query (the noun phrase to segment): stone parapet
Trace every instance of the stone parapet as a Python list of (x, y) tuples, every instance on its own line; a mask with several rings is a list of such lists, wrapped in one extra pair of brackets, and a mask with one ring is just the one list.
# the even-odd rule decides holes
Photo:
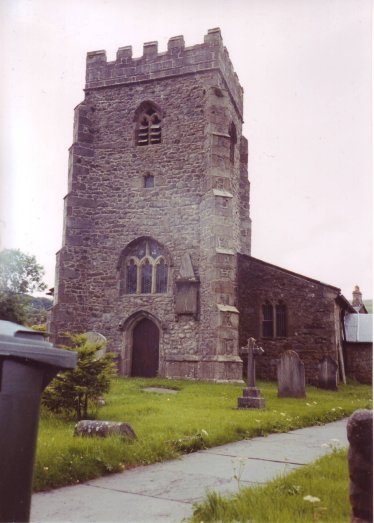
[(126, 46), (118, 49), (115, 61), (107, 62), (106, 51), (100, 50), (87, 53), (86, 70), (86, 89), (89, 90), (117, 85), (136, 83), (189, 74), (197, 74), (209, 70), (219, 70), (232, 99), (239, 116), (243, 121), (243, 90), (235, 73), (227, 49), (223, 46), (220, 28), (209, 29), (204, 39), (204, 43), (185, 48), (183, 36), (172, 37), (168, 43), (168, 48), (166, 52), (158, 53), (158, 42), (148, 42), (143, 44), (143, 56), (136, 58), (132, 58), (132, 46)]

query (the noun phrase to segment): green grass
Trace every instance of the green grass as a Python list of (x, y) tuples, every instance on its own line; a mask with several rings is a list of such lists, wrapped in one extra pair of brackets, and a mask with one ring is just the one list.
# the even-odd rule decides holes
[[(270, 523), (310, 523), (316, 521), (321, 521), (333, 523), (349, 523), (351, 511), (348, 492), (349, 482), (346, 450), (340, 450), (321, 458), (312, 464), (303, 467), (285, 476), (272, 481), (263, 486), (241, 489), (237, 495), (230, 497), (222, 496), (213, 492), (208, 494), (204, 501), (195, 505), (194, 514), (190, 521), (196, 523), (223, 522)], [(303, 499), (308, 496), (315, 498), (313, 502)]]
[[(359, 408), (371, 408), (371, 387), (357, 384), (341, 386), (338, 392), (324, 391), (311, 387), (307, 387), (307, 399), (277, 399), (277, 383), (265, 382), (257, 383), (266, 401), (266, 410), (236, 410), (237, 399), (242, 393), (242, 386), (237, 384), (218, 384), (202, 382), (136, 378), (113, 380), (111, 391), (106, 397), (107, 405), (99, 410), (97, 417), (101, 419), (128, 422), (137, 434), (137, 441), (130, 442), (117, 437), (103, 439), (79, 438), (73, 436), (74, 421), (64, 420), (43, 411), (41, 417), (35, 470), (34, 491), (46, 490), (91, 479), (112, 472), (174, 458), (181, 454), (230, 442), (276, 432), (285, 432), (302, 427), (325, 423), (343, 418)], [(173, 387), (180, 391), (176, 394), (145, 393), (142, 388), (151, 386)]]

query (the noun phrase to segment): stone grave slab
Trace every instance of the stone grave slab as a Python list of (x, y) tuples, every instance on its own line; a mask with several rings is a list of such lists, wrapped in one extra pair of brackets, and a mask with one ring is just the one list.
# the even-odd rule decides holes
[(278, 390), (278, 397), (305, 398), (305, 372), (304, 365), (295, 351), (291, 350), (287, 350), (282, 354), (277, 368)]

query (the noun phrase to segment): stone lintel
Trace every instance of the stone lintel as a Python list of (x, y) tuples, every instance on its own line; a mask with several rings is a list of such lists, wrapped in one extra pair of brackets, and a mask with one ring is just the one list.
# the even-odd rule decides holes
[(232, 249), (231, 249), (220, 247), (216, 247), (216, 253), (221, 254), (230, 255), (234, 255), (237, 253)]
[(230, 198), (233, 198), (233, 194), (228, 191), (221, 189), (213, 189), (213, 192), (214, 196)]
[(223, 304), (217, 304), (217, 307), (220, 312), (229, 312), (239, 314), (239, 310), (234, 306)]
[(231, 138), (229, 134), (215, 131), (211, 132), (212, 135), (226, 138), (230, 139)]

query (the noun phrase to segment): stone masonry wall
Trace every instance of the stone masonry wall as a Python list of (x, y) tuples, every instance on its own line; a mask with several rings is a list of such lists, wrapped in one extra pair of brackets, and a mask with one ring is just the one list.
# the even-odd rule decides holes
[[(335, 299), (339, 293), (338, 289), (269, 264), (248, 256), (238, 255), (238, 274), (239, 288), (238, 292), (240, 316), (239, 339), (241, 347), (246, 345), (248, 337), (254, 337), (266, 352), (256, 361), (257, 377), (265, 379), (276, 379), (277, 361), (284, 350), (291, 349), (297, 352), (304, 363), (307, 382), (316, 384), (318, 379), (318, 364), (324, 355), (330, 355), (338, 362), (337, 342), (335, 334)], [(262, 306), (267, 300), (274, 306), (281, 300), (287, 306), (287, 336), (281, 337), (267, 338), (263, 336), (262, 327)]]
[(347, 376), (355, 379), (361, 383), (371, 384), (373, 379), (372, 371), (373, 363), (373, 347), (372, 343), (354, 343), (344, 342), (345, 364), (345, 368)]
[[(247, 158), (241, 154), (242, 92), (218, 30), (210, 30), (203, 44), (184, 49), (183, 37), (171, 38), (167, 53), (157, 53), (157, 43), (144, 44), (144, 56), (133, 60), (130, 47), (119, 49), (116, 61), (107, 63), (104, 52), (89, 53), (87, 57), (87, 77), (85, 100), (75, 109), (74, 141), (69, 153), (68, 193), (65, 202), (63, 246), (57, 256), (55, 304), (52, 313), (50, 330), (56, 342), (63, 332), (98, 331), (108, 338), (110, 350), (119, 352), (121, 373), (128, 374), (131, 367), (131, 332), (136, 318), (147, 317), (153, 319), (160, 331), (160, 374), (164, 376), (230, 380), (241, 378), (241, 361), (238, 355), (238, 312), (236, 308), (236, 252), (242, 248), (241, 231), (246, 230), (245, 251), (250, 249), (250, 222), (245, 213), (247, 204), (240, 197), (241, 186), (249, 190), (243, 179)], [(152, 237), (165, 247), (170, 263), (167, 293), (162, 294), (121, 294), (121, 253), (130, 242), (141, 237)], [(195, 276), (199, 282), (199, 309), (197, 315), (177, 316), (175, 312), (175, 290), (183, 255), (190, 254)], [(142, 147), (135, 144), (135, 112), (143, 101), (151, 101), (161, 109), (162, 143)], [(236, 139), (233, 156), (229, 126), (235, 125)], [(154, 187), (144, 187), (144, 177), (154, 175)]]

